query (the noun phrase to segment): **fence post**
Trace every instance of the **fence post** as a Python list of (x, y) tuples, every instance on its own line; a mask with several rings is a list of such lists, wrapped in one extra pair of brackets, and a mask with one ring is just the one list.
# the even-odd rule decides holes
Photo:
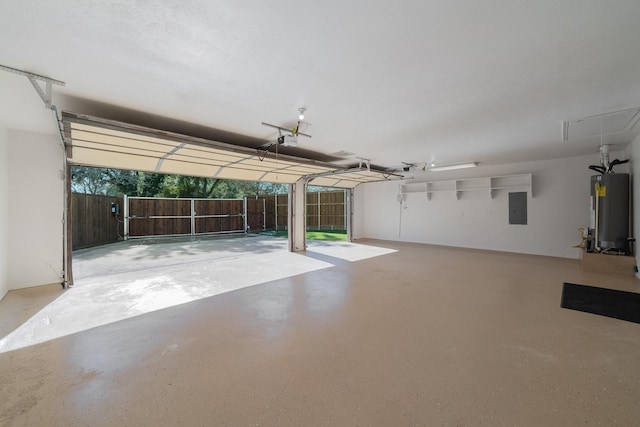
[(275, 207), (275, 229), (277, 232), (278, 228), (278, 195), (276, 194), (274, 195), (275, 201), (274, 205)]
[(343, 189), (343, 206), (344, 210), (343, 219), (343, 229), (347, 230), (347, 212), (348, 214), (347, 205), (347, 191), (350, 191), (345, 189), (344, 191)]
[(264, 198), (262, 199), (263, 203), (263, 231), (266, 230), (266, 198)]
[(193, 198), (192, 197), (190, 201), (191, 207), (191, 220), (190, 218), (191, 226), (191, 235), (194, 236), (195, 234), (195, 214), (196, 216), (195, 209), (195, 199)]
[(129, 236), (129, 202), (128, 197), (125, 193), (123, 196), (124, 212), (124, 240), (128, 240)]
[(243, 199), (243, 216), (244, 232), (246, 235), (248, 226), (247, 209), (247, 196), (244, 196)]

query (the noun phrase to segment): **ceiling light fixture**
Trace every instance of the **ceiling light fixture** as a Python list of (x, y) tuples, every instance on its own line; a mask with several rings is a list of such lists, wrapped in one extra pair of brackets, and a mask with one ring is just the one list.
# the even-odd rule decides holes
[(429, 171), (441, 171), (452, 170), (469, 168), (476, 167), (478, 166), (478, 162), (473, 162), (469, 163), (455, 164), (450, 165), (446, 165), (428, 168)]
[(304, 113), (306, 112), (306, 108), (305, 107), (301, 107), (297, 110), (300, 112), (298, 119), (299, 117), (299, 120), (304, 120)]

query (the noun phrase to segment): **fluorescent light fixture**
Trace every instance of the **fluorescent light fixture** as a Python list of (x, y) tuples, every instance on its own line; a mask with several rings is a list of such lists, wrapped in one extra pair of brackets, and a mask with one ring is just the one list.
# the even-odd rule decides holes
[(478, 166), (478, 162), (472, 162), (470, 163), (456, 164), (439, 166), (433, 167), (428, 168), (429, 171), (441, 171), (452, 170), (469, 168)]

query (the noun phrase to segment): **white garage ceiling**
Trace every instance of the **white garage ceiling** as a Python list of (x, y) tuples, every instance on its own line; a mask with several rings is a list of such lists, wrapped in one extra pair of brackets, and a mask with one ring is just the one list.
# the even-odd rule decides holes
[[(640, 24), (640, 4), (637, 0), (531, 1), (362, 1), (228, 1), (224, 2), (140, 1), (27, 0), (3, 4), (0, 16), (0, 64), (64, 80), (66, 87), (54, 87), (54, 101), (59, 108), (178, 131), (213, 135), (220, 140), (252, 146), (277, 137), (275, 130), (261, 125), (262, 121), (293, 127), (300, 106), (306, 106), (312, 139), (300, 139), (300, 149), (290, 149), (290, 154), (304, 154), (302, 148), (326, 155), (342, 151), (354, 154), (338, 163), (358, 162), (354, 157), (365, 157), (378, 166), (394, 167), (404, 162), (435, 162), (439, 164), (478, 161), (482, 165), (561, 157), (595, 152), (601, 140), (598, 134), (563, 142), (562, 122), (640, 106)], [(25, 78), (0, 71), (0, 121), (5, 127), (55, 132), (51, 118)], [(604, 137), (604, 142), (627, 144), (640, 131), (640, 125)]]

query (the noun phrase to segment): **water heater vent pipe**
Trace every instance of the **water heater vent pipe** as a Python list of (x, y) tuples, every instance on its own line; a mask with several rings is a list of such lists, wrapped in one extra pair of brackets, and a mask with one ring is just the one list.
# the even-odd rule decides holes
[(606, 168), (604, 169), (608, 171), (610, 167), (610, 159), (609, 155), (610, 149), (609, 145), (601, 145), (600, 150), (600, 156), (601, 164)]

